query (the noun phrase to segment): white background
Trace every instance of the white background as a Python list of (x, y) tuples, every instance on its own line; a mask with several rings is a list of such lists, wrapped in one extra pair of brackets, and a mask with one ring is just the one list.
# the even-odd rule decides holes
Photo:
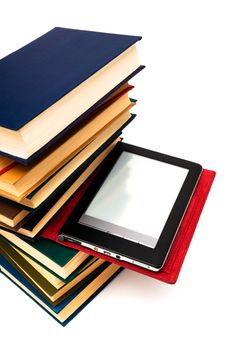
[(232, 145), (233, 93), (233, 1), (109, 1), (20, 1), (1, 1), (0, 32), (0, 58), (56, 26), (129, 34), (143, 35), (143, 40), (139, 43), (140, 61), (148, 67), (132, 82), (137, 86), (132, 96), (138, 98), (137, 119), (125, 132), (125, 141), (201, 163), (204, 167), (217, 170), (217, 176), (177, 283), (171, 286), (126, 270), (117, 278), (64, 329), (4, 277), (0, 275), (0, 326), (1, 348), (10, 349), (100, 349), (229, 349), (233, 348), (232, 332), (233, 296), (232, 269), (233, 231), (232, 227), (233, 207), (233, 149)]

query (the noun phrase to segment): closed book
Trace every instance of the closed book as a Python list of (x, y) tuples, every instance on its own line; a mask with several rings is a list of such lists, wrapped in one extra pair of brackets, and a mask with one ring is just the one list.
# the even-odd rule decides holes
[(40, 270), (41, 266), (37, 264), (35, 265), (33, 260), (30, 260), (19, 251), (9, 244), (0, 239), (0, 248), (1, 254), (30, 282), (53, 306), (57, 305), (84, 284), (86, 284), (89, 280), (98, 275), (104, 264), (104, 260), (93, 258), (84, 262), (79, 269), (79, 270), (71, 280), (67, 282), (62, 282), (60, 279), (60, 286), (58, 287), (53, 285), (47, 277), (42, 274)]
[(29, 212), (29, 211), (23, 209), (18, 207), (11, 203), (7, 203), (6, 201), (0, 199), (0, 227), (2, 223), (3, 224), (7, 225), (10, 227), (14, 227), (26, 217), (28, 216)]
[(2, 156), (0, 156), (0, 175), (2, 175), (6, 172), (14, 167), (17, 163), (12, 160)]
[(29, 161), (50, 143), (54, 141), (73, 125), (79, 123), (85, 119), (91, 108), (105, 99), (117, 88), (141, 69), (138, 58), (135, 43), (142, 37), (112, 34), (62, 28), (55, 28), (26, 46), (0, 60), (0, 108), (1, 112), (0, 121), (0, 152), (16, 159), (21, 162)]
[(57, 243), (42, 238), (37, 240), (36, 242), (28, 242), (10, 233), (2, 234), (0, 232), (1, 239), (5, 239), (8, 244), (10, 243), (35, 260), (39, 263), (63, 278), (66, 278), (78, 268), (89, 256), (88, 254), (84, 253), (68, 247), (63, 247)]
[(64, 300), (55, 306), (50, 303), (39, 293), (37, 289), (32, 286), (23, 275), (18, 272), (16, 268), (11, 264), (10, 264), (4, 256), (0, 254), (0, 270), (3, 274), (23, 291), (30, 297), (40, 306), (46, 311), (57, 321), (63, 326), (64, 326), (73, 319), (74, 315), (75, 316), (107, 286), (119, 273), (122, 269), (117, 266), (113, 264), (105, 263), (103, 271), (100, 272), (98, 276), (94, 276), (92, 280), (82, 286)]

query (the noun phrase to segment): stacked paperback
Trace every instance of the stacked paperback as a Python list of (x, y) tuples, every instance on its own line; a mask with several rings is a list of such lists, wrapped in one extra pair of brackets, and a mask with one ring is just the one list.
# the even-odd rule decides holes
[(161, 271), (154, 272), (125, 263), (86, 248), (81, 249), (72, 242), (60, 242), (58, 238), (63, 227), (67, 222), (87, 189), (96, 179), (104, 161), (122, 141), (121, 135), (123, 130), (136, 116), (130, 112), (136, 101), (128, 96), (133, 87), (128, 81), (144, 68), (139, 62), (136, 45), (140, 37), (59, 28), (55, 28), (28, 45), (0, 60), (0, 254), (0, 271), (64, 326), (84, 307), (125, 267), (141, 272), (169, 283), (175, 283), (214, 177), (213, 173), (204, 171), (190, 203), (184, 219), (179, 229), (178, 236)]

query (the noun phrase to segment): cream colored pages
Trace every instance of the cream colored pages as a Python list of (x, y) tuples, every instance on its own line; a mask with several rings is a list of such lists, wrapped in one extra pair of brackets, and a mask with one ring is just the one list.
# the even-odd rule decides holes
[(96, 151), (117, 131), (119, 130), (121, 126), (127, 122), (131, 116), (128, 110), (121, 114), (116, 118), (100, 133), (98, 137), (80, 152), (67, 164), (40, 189), (31, 199), (22, 197), (17, 197), (3, 191), (0, 192), (2, 196), (3, 196), (28, 207), (35, 208), (41, 204), (58, 186), (63, 182)]
[(27, 198), (21, 202), (27, 204), (25, 205), (32, 204), (35, 208), (41, 203), (66, 179), (87, 159), (96, 151), (124, 124), (130, 117), (130, 113), (127, 111), (109, 125), (97, 139), (96, 139), (81, 152), (73, 159), (56, 175), (39, 191), (37, 193), (29, 202)]

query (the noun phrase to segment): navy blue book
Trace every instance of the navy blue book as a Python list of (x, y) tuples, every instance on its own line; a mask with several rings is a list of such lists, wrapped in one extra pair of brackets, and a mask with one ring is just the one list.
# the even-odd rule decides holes
[(139, 62), (135, 43), (142, 37), (103, 33), (61, 28), (54, 29), (22, 48), (0, 60), (0, 153), (22, 163), (27, 164), (38, 156), (67, 132), (70, 128), (86, 119), (91, 112), (95, 109), (107, 98), (134, 75), (143, 68)]
[(55, 306), (51, 305), (20, 273), (12, 266), (0, 252), (0, 271), (13, 282), (14, 278), (14, 283), (29, 296), (40, 306), (52, 316), (56, 320), (62, 325), (64, 326), (86, 306), (89, 302), (93, 300), (96, 295), (111, 282), (116, 275), (123, 269), (118, 266), (113, 264), (108, 263), (104, 263), (103, 269), (102, 269), (97, 277), (96, 276), (91, 280), (87, 283), (82, 285), (79, 289), (69, 296), (59, 304)]

